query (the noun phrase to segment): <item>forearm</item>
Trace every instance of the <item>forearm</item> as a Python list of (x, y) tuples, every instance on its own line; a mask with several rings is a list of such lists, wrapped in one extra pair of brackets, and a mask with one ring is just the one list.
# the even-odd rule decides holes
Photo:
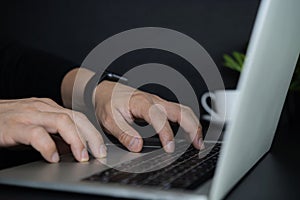
[(85, 87), (87, 83), (95, 73), (94, 72), (84, 68), (75, 68), (67, 73), (64, 77), (61, 86), (61, 93), (62, 99), (64, 106), (68, 108), (72, 108), (76, 110), (83, 111), (85, 107), (84, 98), (84, 93)]

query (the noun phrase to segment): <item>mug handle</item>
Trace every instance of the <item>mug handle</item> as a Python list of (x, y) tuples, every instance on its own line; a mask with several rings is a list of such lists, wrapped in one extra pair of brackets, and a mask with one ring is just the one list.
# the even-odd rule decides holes
[(201, 103), (203, 107), (211, 116), (212, 117), (216, 119), (220, 118), (219, 117), (217, 113), (207, 104), (207, 99), (210, 98), (211, 98), (212, 102), (213, 101), (215, 100), (215, 96), (214, 93), (210, 92), (207, 92), (203, 94), (201, 98)]

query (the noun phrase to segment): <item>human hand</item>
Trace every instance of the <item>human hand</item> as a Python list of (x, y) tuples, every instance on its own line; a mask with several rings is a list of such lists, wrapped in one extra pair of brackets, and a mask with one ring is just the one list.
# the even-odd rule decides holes
[(131, 151), (138, 152), (142, 149), (143, 141), (139, 133), (129, 125), (133, 123), (134, 119), (143, 119), (148, 123), (152, 125), (159, 137), (163, 147), (166, 152), (173, 152), (175, 147), (174, 136), (168, 120), (178, 123), (184, 130), (187, 133), (195, 148), (200, 149), (204, 148), (202, 134), (202, 128), (198, 119), (190, 108), (176, 103), (166, 101), (155, 95), (140, 91), (118, 83), (107, 81), (102, 81), (97, 87), (95, 91), (95, 108), (98, 119), (104, 128), (113, 135), (126, 147)]
[(106, 157), (106, 148), (103, 142), (101, 135), (83, 114), (63, 108), (50, 99), (40, 98), (28, 98), (30, 99), (10, 100), (0, 100), (0, 146), (6, 147), (13, 146), (20, 144), (30, 145), (40, 152), (45, 159), (50, 162), (59, 162), (59, 156), (55, 143), (52, 139), (49, 134), (55, 134), (59, 133), (65, 142), (70, 145), (71, 150), (77, 161), (87, 161), (89, 157), (87, 150), (88, 147), (96, 158)]

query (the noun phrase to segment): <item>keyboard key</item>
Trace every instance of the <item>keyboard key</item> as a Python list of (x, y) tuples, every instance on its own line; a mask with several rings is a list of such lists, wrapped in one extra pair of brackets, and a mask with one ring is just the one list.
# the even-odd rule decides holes
[[(120, 171), (112, 168), (84, 179), (84, 181), (127, 184), (138, 186), (147, 186), (159, 188), (166, 190), (174, 188), (179, 189), (193, 190), (213, 176), (220, 150), (220, 144), (217, 144), (213, 147), (205, 149), (211, 152), (199, 159), (199, 150), (197, 150), (192, 147), (188, 148), (185, 153), (181, 155), (178, 159), (162, 169), (143, 173), (132, 173)], [(154, 155), (150, 153), (146, 155), (146, 157), (134, 159), (121, 164), (116, 168), (121, 169), (131, 170), (140, 169), (144, 169), (149, 170), (153, 169), (163, 162), (177, 159), (176, 158), (175, 154), (164, 154)], [(180, 152), (180, 147), (177, 147), (177, 152)]]

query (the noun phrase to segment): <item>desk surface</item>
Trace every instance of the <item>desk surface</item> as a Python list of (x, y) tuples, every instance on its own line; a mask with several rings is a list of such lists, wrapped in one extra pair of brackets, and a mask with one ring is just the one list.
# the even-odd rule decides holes
[[(271, 150), (238, 184), (229, 194), (226, 199), (234, 200), (245, 199), (290, 199), (300, 199), (300, 194), (299, 186), (300, 184), (300, 163), (299, 148), (300, 144), (298, 142), (300, 137), (298, 135), (300, 128), (295, 128), (283, 127), (284, 130), (278, 131), (275, 137)], [(91, 200), (95, 199), (99, 199), (99, 196), (69, 193), (67, 192), (60, 192), (25, 188), (19, 187), (0, 185), (0, 198), (11, 199), (67, 199), (65, 200), (87, 199)], [(19, 163), (24, 162), (24, 154), (20, 158)], [(101, 196), (100, 199), (112, 199), (112, 198)], [(2, 159), (4, 157), (3, 153), (8, 153), (4, 151), (0, 153)], [(36, 159), (39, 155), (35, 155), (30, 159)]]

